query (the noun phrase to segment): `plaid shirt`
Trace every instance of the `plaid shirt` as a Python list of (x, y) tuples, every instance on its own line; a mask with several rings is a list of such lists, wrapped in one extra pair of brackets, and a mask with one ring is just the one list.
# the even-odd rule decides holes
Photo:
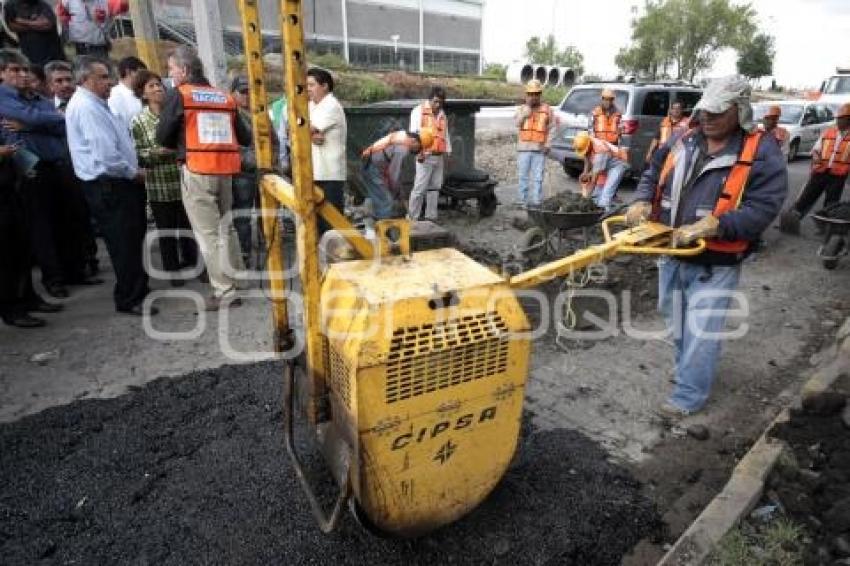
[(141, 166), (146, 169), (145, 183), (148, 202), (168, 202), (181, 200), (181, 188), (180, 173), (176, 160), (176, 154), (164, 155), (156, 155), (152, 150), (163, 147), (156, 143), (156, 131), (159, 118), (146, 106), (141, 113), (134, 117), (131, 122), (131, 128)]

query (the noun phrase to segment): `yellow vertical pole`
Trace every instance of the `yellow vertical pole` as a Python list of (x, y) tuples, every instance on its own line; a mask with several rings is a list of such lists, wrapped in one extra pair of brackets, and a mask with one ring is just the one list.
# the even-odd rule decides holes
[[(246, 65), (251, 86), (250, 94), (251, 100), (253, 134), (258, 168), (261, 174), (272, 169), (273, 161), (271, 134), (271, 123), (268, 113), (268, 103), (262, 54), (262, 38), (259, 15), (259, 0), (239, 0)], [(287, 352), (295, 343), (289, 324), (284, 274), (286, 270), (278, 218), (280, 204), (260, 189), (261, 221), (267, 248), (267, 269), (269, 276), (274, 332), (274, 348), (279, 353)]]
[(161, 66), (157, 48), (157, 41), (158, 37), (156, 21), (153, 12), (153, 8), (150, 2), (130, 2), (129, 6), (137, 53), (138, 57), (143, 60), (148, 68), (154, 72), (161, 74)]
[(302, 2), (298, 0), (280, 0), (281, 29), (284, 49), (285, 89), (287, 99), (294, 189), (301, 211), (297, 232), (297, 252), (304, 308), (304, 323), (307, 369), (309, 377), (308, 416), (314, 423), (318, 420), (319, 398), (326, 392), (325, 381), (326, 373), (324, 351), (320, 329), (320, 285), (318, 260), (317, 205), (316, 195), (322, 193), (313, 189), (312, 146), (309, 127), (308, 103), (306, 85), (306, 52), (304, 43)]

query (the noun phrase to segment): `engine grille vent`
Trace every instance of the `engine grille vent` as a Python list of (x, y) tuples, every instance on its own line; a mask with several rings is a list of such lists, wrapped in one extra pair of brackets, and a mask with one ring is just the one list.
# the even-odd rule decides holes
[(386, 402), (389, 404), (480, 379), (492, 377), (506, 371), (508, 354), (508, 333), (506, 324), (496, 312), (487, 312), (414, 327), (401, 328), (394, 331), (388, 358), (386, 378)]

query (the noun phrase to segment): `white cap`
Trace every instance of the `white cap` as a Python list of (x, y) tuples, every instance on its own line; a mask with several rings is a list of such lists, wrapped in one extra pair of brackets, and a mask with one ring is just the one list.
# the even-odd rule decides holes
[(738, 75), (732, 75), (712, 80), (707, 86), (699, 102), (695, 105), (694, 110), (702, 110), (712, 113), (723, 113), (733, 104), (737, 105), (738, 111), (739, 124), (742, 129), (749, 131), (753, 128), (753, 113), (751, 103), (751, 87), (746, 78)]

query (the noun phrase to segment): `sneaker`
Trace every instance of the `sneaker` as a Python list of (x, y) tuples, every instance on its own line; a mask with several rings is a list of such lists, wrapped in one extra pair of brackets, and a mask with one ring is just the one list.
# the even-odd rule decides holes
[(657, 411), (658, 415), (669, 420), (678, 420), (692, 415), (696, 412), (681, 408), (669, 401), (666, 401), (660, 405)]

